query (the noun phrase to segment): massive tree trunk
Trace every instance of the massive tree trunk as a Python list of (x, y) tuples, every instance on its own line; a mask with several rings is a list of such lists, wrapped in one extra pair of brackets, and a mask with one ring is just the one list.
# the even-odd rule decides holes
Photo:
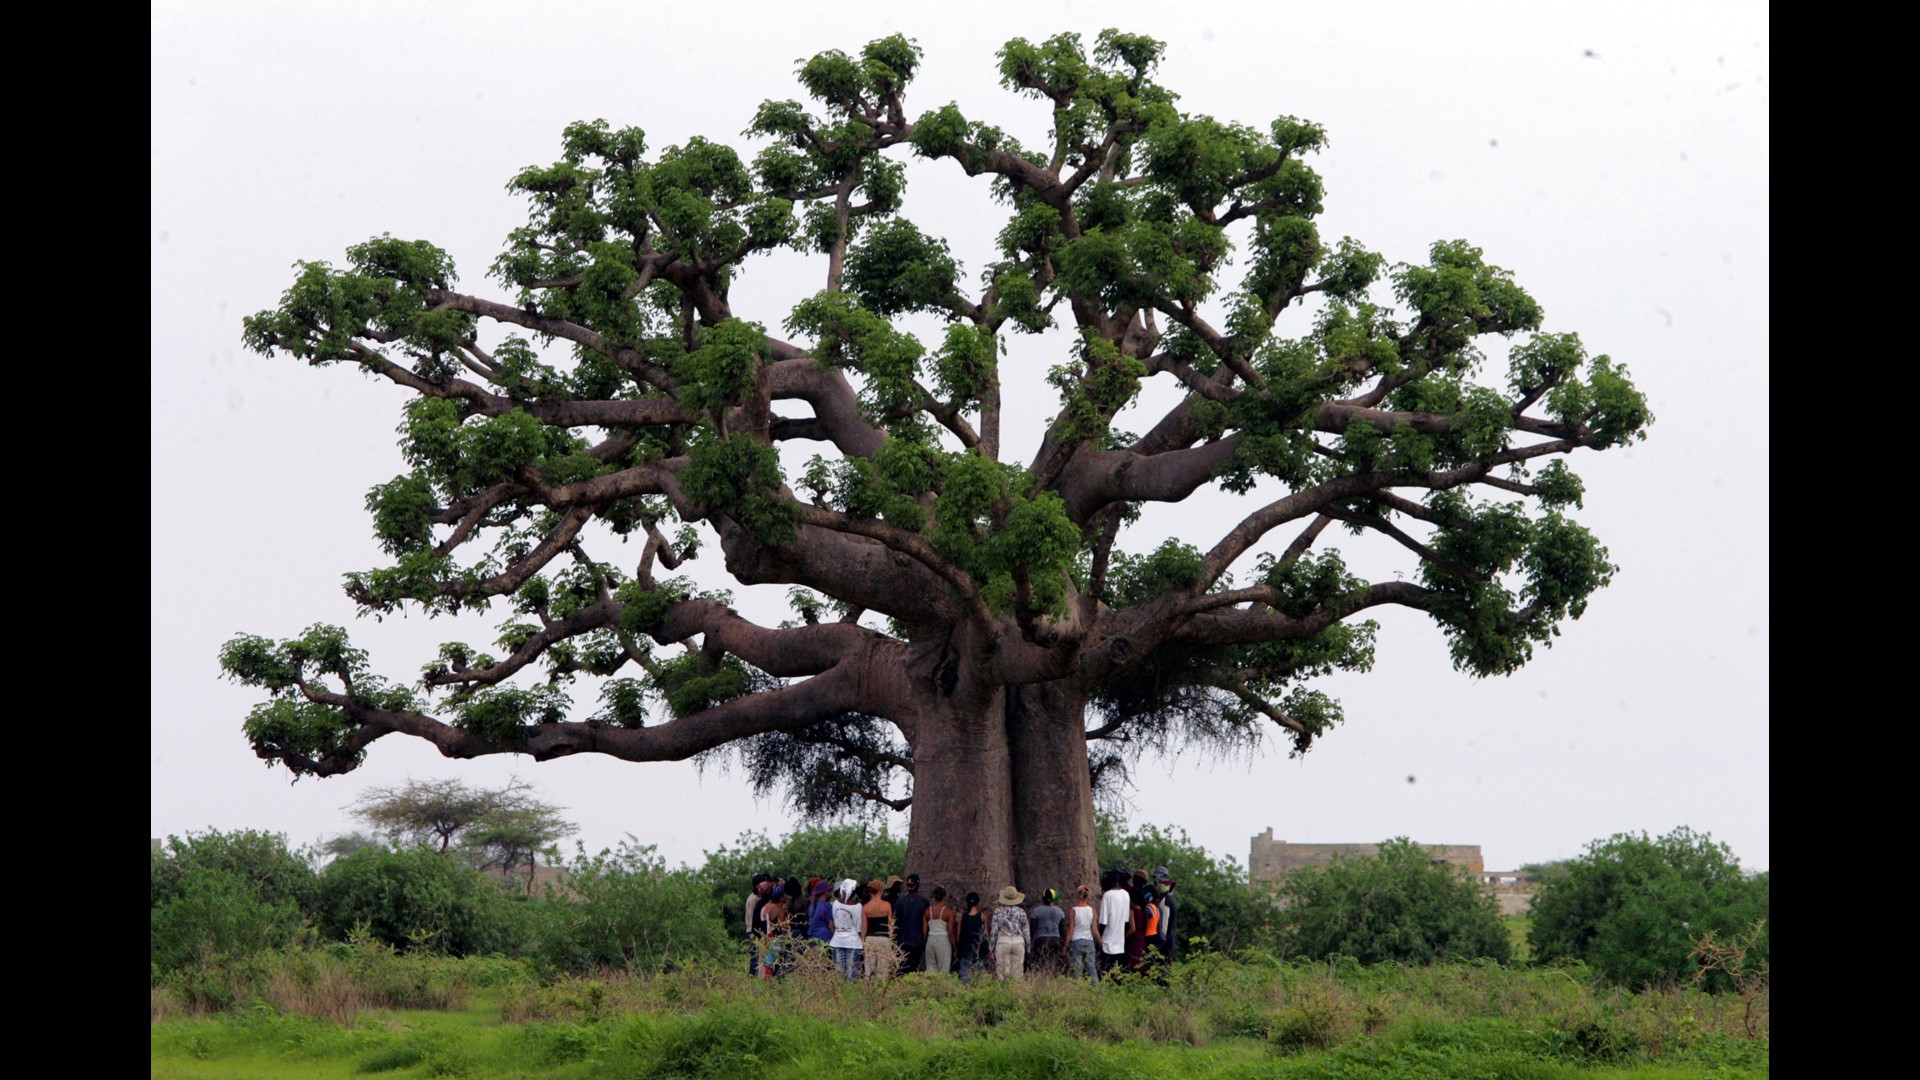
[(1097, 885), (1097, 868), (1094, 847), (1094, 818), (1084, 721), (1085, 693), (1065, 680), (1006, 688), (1004, 712), (1011, 758), (1014, 827), (1013, 850), (1015, 882), (1032, 896), (1050, 886), (1068, 895), (1076, 884)]
[(943, 884), (958, 898), (970, 890), (980, 892), (984, 900), (1013, 878), (1014, 810), (1009, 749), (998, 689), (972, 688), (936, 701), (915, 721), (913, 794), (906, 870), (922, 874), (929, 884)]
[(1093, 847), (1094, 823), (1083, 718), (1084, 694), (1064, 681), (1037, 685), (979, 689), (976, 709), (949, 697), (917, 719), (914, 746), (914, 785), (907, 868), (961, 896), (975, 890), (986, 900), (1008, 883), (1035, 897), (1047, 887), (1065, 890), (1097, 878)]

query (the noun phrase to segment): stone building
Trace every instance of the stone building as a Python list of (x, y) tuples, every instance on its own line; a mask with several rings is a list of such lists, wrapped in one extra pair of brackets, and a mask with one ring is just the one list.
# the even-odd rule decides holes
[[(1265, 832), (1252, 838), (1249, 862), (1249, 877), (1254, 884), (1276, 885), (1293, 871), (1307, 867), (1324, 865), (1338, 858), (1369, 857), (1377, 855), (1380, 845), (1372, 843), (1295, 843), (1276, 839), (1270, 826)], [(1487, 877), (1480, 845), (1440, 844), (1425, 844), (1434, 859), (1444, 861), (1466, 872), (1477, 880), (1484, 881)]]
[[(1249, 861), (1249, 876), (1252, 883), (1273, 888), (1294, 870), (1327, 864), (1337, 858), (1371, 857), (1378, 854), (1379, 845), (1370, 843), (1346, 844), (1294, 843), (1275, 838), (1270, 826), (1263, 834), (1252, 837)], [(1514, 871), (1486, 871), (1480, 846), (1455, 844), (1423, 844), (1434, 860), (1443, 861), (1464, 872), (1496, 896), (1502, 915), (1525, 914), (1530, 910), (1532, 883), (1523, 879)]]

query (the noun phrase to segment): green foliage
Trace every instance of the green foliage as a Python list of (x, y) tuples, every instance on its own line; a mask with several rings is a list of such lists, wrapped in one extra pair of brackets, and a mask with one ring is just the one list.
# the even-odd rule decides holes
[(791, 540), (796, 531), (789, 507), (774, 493), (783, 482), (777, 453), (769, 446), (744, 433), (727, 437), (704, 437), (695, 443), (679, 480), (689, 496), (713, 508), (729, 512), (745, 528), (764, 543), (775, 545)]
[(716, 417), (727, 407), (739, 405), (753, 393), (758, 373), (769, 357), (765, 328), (757, 324), (735, 319), (729, 319), (701, 331), (699, 347), (673, 364), (673, 373), (679, 385), (679, 400), (689, 407), (713, 413)]
[(367, 849), (330, 863), (320, 878), (317, 924), (324, 935), (342, 941), (361, 926), (376, 940), (402, 951), (419, 949), (461, 956), (503, 951), (513, 947), (510, 900), (488, 876), (458, 860), (446, 858), (427, 848), (416, 847), (401, 850)]
[[(1430, 545), (1445, 561), (1425, 561), (1420, 568), (1421, 583), (1437, 591), (1428, 609), (1447, 633), (1456, 668), (1481, 675), (1510, 674), (1531, 658), (1534, 644), (1550, 645), (1564, 619), (1577, 619), (1585, 612), (1589, 596), (1609, 582), (1616, 568), (1591, 532), (1552, 509), (1533, 519), (1516, 503), (1473, 504), (1459, 492), (1440, 492), (1428, 498), (1428, 505), (1445, 520)], [(1517, 593), (1501, 582), (1502, 575), (1518, 572)]]
[(896, 217), (872, 228), (857, 245), (849, 250), (846, 262), (844, 284), (868, 310), (887, 317), (920, 310), (941, 310), (953, 293), (959, 269), (945, 241), (927, 236), (910, 222)]
[[(1747, 875), (1727, 846), (1682, 826), (1667, 835), (1621, 834), (1591, 843), (1583, 855), (1559, 865), (1559, 872), (1542, 878), (1533, 899), (1530, 943), (1537, 962), (1584, 961), (1609, 981), (1633, 987), (1690, 980), (1699, 969), (1694, 944), (1710, 931), (1727, 939), (1747, 932), (1756, 921), (1770, 918), (1770, 875)], [(1747, 960), (1757, 971), (1770, 964), (1770, 927), (1748, 952)], [(1730, 988), (1726, 972), (1715, 972), (1706, 984), (1715, 989)]]
[[(333, 701), (311, 700), (307, 694), (330, 691), (355, 704), (378, 709), (401, 710), (413, 707), (412, 693), (367, 672), (367, 654), (352, 645), (343, 628), (317, 623), (300, 636), (278, 642), (255, 635), (238, 635), (222, 647), (219, 664), (231, 680), (268, 690), (270, 698), (252, 708), (243, 729), (258, 754), (270, 761), (302, 762), (342, 756), (347, 736), (356, 724), (346, 708)], [(337, 689), (328, 686), (328, 679), (338, 683)]]
[[(477, 868), (506, 870), (532, 865), (536, 856), (578, 828), (561, 816), (561, 808), (536, 798), (530, 786), (516, 779), (499, 788), (477, 788), (457, 779), (411, 780), (398, 787), (370, 787), (351, 807), (354, 814), (396, 846), (426, 847), (442, 853), (457, 853)], [(367, 846), (363, 844), (336, 854), (349, 854)]]
[[(775, 842), (762, 833), (745, 833), (731, 845), (707, 852), (703, 871), (711, 899), (709, 910), (716, 911), (731, 934), (743, 937), (742, 908), (755, 874), (764, 873), (798, 877), (804, 882), (813, 874), (836, 881), (848, 876), (862, 882), (911, 869), (927, 874), (938, 868), (905, 868), (906, 840), (892, 835), (883, 823), (855, 822), (846, 824), (797, 828)], [(929, 875), (925, 888), (940, 883)]]
[(1511, 948), (1494, 896), (1458, 869), (1433, 858), (1426, 848), (1403, 837), (1382, 842), (1376, 856), (1340, 859), (1325, 867), (1298, 870), (1289, 875), (1277, 892), (1286, 926), (1282, 939), (1286, 953), (1316, 959), (1344, 956), (1366, 963), (1403, 962), (1422, 963), (1485, 958), (1500, 961), (1509, 960)]
[(699, 871), (686, 868), (669, 870), (651, 847), (629, 843), (591, 857), (583, 852), (571, 863), (563, 894), (541, 902), (533, 953), (554, 970), (584, 972), (613, 967), (629, 971), (662, 971), (717, 960), (733, 952), (725, 922), (710, 902), (710, 885)]
[(1107, 592), (1101, 599), (1115, 607), (1125, 607), (1153, 600), (1173, 591), (1191, 589), (1206, 579), (1204, 556), (1197, 548), (1176, 540), (1167, 540), (1147, 556), (1134, 556), (1117, 551), (1112, 554), (1107, 577)]
[(472, 335), (472, 316), (430, 306), (427, 291), (451, 287), (456, 277), (451, 259), (444, 251), (423, 241), (403, 241), (385, 235), (348, 249), (348, 269), (337, 271), (323, 262), (302, 262), (295, 284), (283, 294), (279, 307), (244, 319), (244, 343), (264, 356), (278, 349), (316, 365), (352, 359), (367, 363), (377, 362), (378, 357), (355, 340), (370, 335), (399, 340), (417, 359), (420, 372), (440, 380), (449, 373), (442, 356), (457, 343)]
[(209, 957), (244, 958), (291, 944), (298, 938), (319, 897), (318, 875), (305, 857), (288, 849), (284, 836), (249, 830), (226, 833), (215, 831), (170, 838), (150, 856), (150, 899), (151, 963), (156, 976)]
[[(1653, 416), (1625, 369), (1568, 333), (1540, 333), (1544, 312), (1507, 271), (1461, 239), (1434, 243), (1424, 264), (1391, 264), (1353, 239), (1322, 240), (1323, 182), (1308, 161), (1328, 144), (1321, 125), (1288, 115), (1250, 124), (1186, 111), (1155, 79), (1164, 43), (1113, 29), (1008, 41), (996, 57), (1001, 83), (1046, 111), (1050, 127), (1031, 147), (947, 104), (905, 120), (921, 48), (899, 34), (801, 61), (802, 100), (766, 101), (750, 118), (753, 158), (699, 135), (654, 151), (641, 131), (596, 120), (566, 126), (556, 162), (521, 169), (508, 184), (529, 212), (490, 269), (513, 303), (454, 294), (452, 260), (432, 244), (381, 236), (349, 249), (343, 266), (303, 262), (278, 305), (245, 321), (246, 344), (318, 364), (350, 362), (415, 392), (398, 432), (406, 470), (365, 496), (385, 564), (346, 576), (346, 591), (365, 611), (461, 614), (508, 602), (495, 656), (452, 642), (424, 672), (432, 718), (409, 689), (376, 679), (341, 629), (319, 626), (288, 642), (243, 634), (221, 652), (227, 675), (267, 693), (245, 724), (259, 756), (309, 775), (351, 770), (374, 733), (446, 721), (501, 751), (524, 750), (535, 727), (576, 719), (568, 692), (582, 673), (601, 679), (593, 720), (632, 729), (659, 710), (680, 718), (784, 684), (740, 657), (705, 651), (664, 657), (656, 633), (691, 642), (693, 587), (653, 576), (695, 556), (697, 523), (727, 537), (727, 561), (755, 581), (829, 587), (797, 520), (859, 534), (910, 561), (924, 538), (966, 610), (1002, 615), (1090, 679), (1092, 707), (1122, 731), (1096, 751), (1095, 776), (1121, 776), (1125, 754), (1196, 740), (1221, 751), (1249, 748), (1277, 726), (1297, 754), (1342, 720), (1340, 705), (1304, 680), (1372, 667), (1374, 623), (1345, 621), (1381, 600), (1427, 611), (1445, 631), (1456, 667), (1480, 676), (1515, 671), (1614, 574), (1606, 548), (1565, 514), (1584, 498), (1580, 478), (1540, 454), (1640, 440)], [(1234, 645), (1171, 644), (1068, 655), (1077, 643), (1164, 641), (1158, 626), (1111, 636), (1066, 617), (1081, 599), (1095, 621), (1152, 620), (1157, 601), (1232, 584), (1183, 541), (1132, 555), (1106, 527), (1137, 521), (1144, 499), (1119, 495), (1141, 477), (1154, 498), (1182, 498), (1208, 480), (1239, 496), (1270, 479), (1298, 494), (1331, 482), (1347, 492), (1323, 510), (1355, 532), (1387, 532), (1420, 554), (1409, 588), (1371, 585), (1348, 572), (1338, 553), (1254, 557), (1267, 606), (1236, 604), (1200, 618), (1190, 638), (1304, 636)], [(900, 747), (877, 706), (738, 746), (759, 789), (783, 775), (809, 815), (892, 796)], [(992, 257), (968, 282), (950, 244), (902, 217), (908, 151), (986, 178), (1003, 212)], [(990, 460), (998, 435), (986, 421), (1022, 389), (1001, 383), (1004, 330), (1044, 331), (1057, 322), (1075, 333), (1045, 374), (1060, 398), (1036, 469)], [(829, 280), (783, 320), (798, 350), (734, 315), (734, 286), (752, 255), (781, 248), (829, 254)], [(1142, 440), (1116, 427), (1154, 375), (1178, 379), (1182, 404)], [(831, 515), (794, 500), (776, 446), (793, 438), (860, 450), (813, 460), (794, 484)], [(942, 671), (993, 682), (992, 641), (979, 639)], [(1310, 293), (1324, 294), (1309, 329), (1281, 338), (1275, 320)], [(1528, 334), (1510, 346), (1505, 376), (1483, 371), (1482, 336)], [(846, 590), (801, 613), (808, 622), (879, 602)], [(919, 612), (875, 610), (918, 649), (929, 644)], [(610, 533), (647, 553), (597, 562), (584, 549)], [(544, 683), (497, 681), (535, 651)], [(836, 395), (844, 377), (869, 428), (853, 430)], [(1482, 481), (1522, 497), (1479, 503), (1466, 493)], [(1193, 460), (1214, 461), (1212, 477), (1180, 475)], [(1415, 508), (1387, 490), (1436, 492)]]

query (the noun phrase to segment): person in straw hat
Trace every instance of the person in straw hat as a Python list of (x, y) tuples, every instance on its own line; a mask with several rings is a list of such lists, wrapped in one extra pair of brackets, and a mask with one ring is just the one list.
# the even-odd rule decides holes
[(998, 904), (992, 916), (989, 938), (992, 944), (997, 976), (1002, 979), (1017, 979), (1023, 976), (1025, 960), (1031, 941), (1031, 929), (1027, 913), (1019, 906), (1026, 898), (1010, 883), (997, 896)]

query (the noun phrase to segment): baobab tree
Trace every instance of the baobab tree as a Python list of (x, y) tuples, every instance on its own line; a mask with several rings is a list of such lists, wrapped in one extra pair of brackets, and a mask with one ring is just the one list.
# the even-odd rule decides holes
[[(1051, 113), (1046, 140), (1033, 148), (949, 105), (911, 115), (906, 100), (921, 50), (899, 35), (799, 66), (809, 103), (767, 101), (750, 120), (756, 156), (698, 137), (650, 156), (642, 131), (595, 122), (566, 127), (560, 161), (513, 177), (531, 210), (490, 270), (504, 297), (462, 291), (445, 251), (385, 235), (349, 249), (344, 266), (305, 262), (278, 306), (245, 321), (249, 347), (386, 378), (407, 393), (400, 443), (408, 468), (366, 499), (389, 563), (347, 577), (351, 598), (371, 612), (510, 610), (495, 654), (453, 642), (412, 686), (381, 679), (342, 629), (321, 625), (290, 641), (241, 635), (222, 650), (227, 673), (269, 692), (244, 725), (257, 754), (303, 775), (343, 774), (388, 734), (427, 739), (445, 756), (602, 754), (639, 763), (736, 753), (754, 780), (815, 815), (875, 802), (911, 811), (909, 864), (961, 887), (1091, 881), (1095, 787), (1144, 749), (1280, 735), (1298, 754), (1342, 718), (1338, 704), (1306, 680), (1374, 663), (1372, 608), (1395, 605), (1431, 616), (1465, 673), (1511, 673), (1576, 617), (1615, 570), (1601, 544), (1566, 514), (1583, 496), (1568, 457), (1641, 439), (1651, 414), (1621, 366), (1542, 326), (1541, 305), (1466, 241), (1437, 242), (1418, 264), (1319, 236), (1321, 127), (1285, 116), (1261, 128), (1185, 113), (1154, 79), (1161, 44), (1108, 30), (1088, 50), (1076, 35), (1007, 43), (998, 56), (1001, 83)], [(901, 215), (909, 160), (981, 177), (982, 209), (998, 215), (997, 256), (969, 279), (948, 246)], [(785, 311), (735, 313), (732, 287), (743, 266), (785, 248), (825, 264), (819, 290)], [(676, 572), (706, 539), (739, 584), (790, 586), (794, 618), (762, 626)], [(1129, 547), (1126, 529), (1146, 505), (1209, 497), (1236, 522), (1219, 534)], [(1369, 536), (1403, 549), (1408, 569), (1383, 582), (1354, 575), (1333, 542)], [(1045, 381), (1057, 402), (1042, 432), (1002, 431), (1009, 404)], [(1062, 362), (1041, 374), (1007, 361), (1011, 337), (1056, 333)], [(787, 444), (817, 451), (804, 466), (782, 467)]]

